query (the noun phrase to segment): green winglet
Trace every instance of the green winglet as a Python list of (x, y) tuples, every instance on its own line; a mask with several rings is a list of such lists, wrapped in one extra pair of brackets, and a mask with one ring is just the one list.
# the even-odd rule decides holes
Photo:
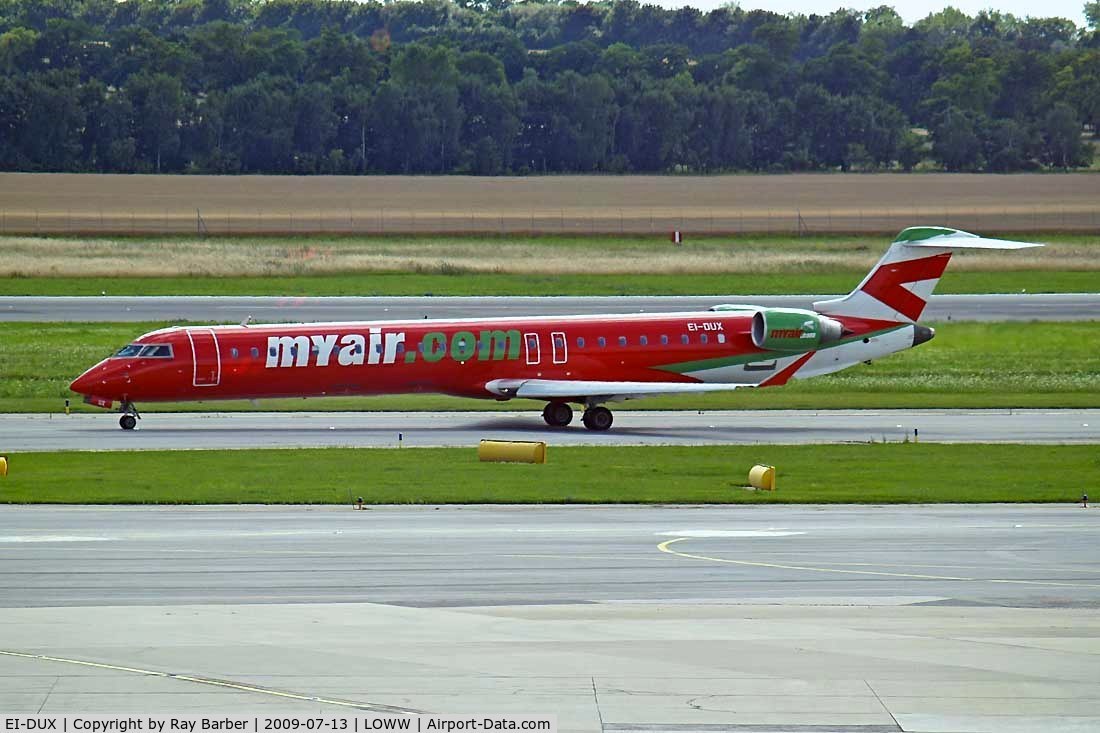
[(931, 226), (918, 226), (904, 229), (897, 236), (894, 241), (896, 243), (905, 243), (921, 241), (941, 236), (953, 235), (970, 236), (976, 236), (969, 233), (954, 229), (945, 227)]

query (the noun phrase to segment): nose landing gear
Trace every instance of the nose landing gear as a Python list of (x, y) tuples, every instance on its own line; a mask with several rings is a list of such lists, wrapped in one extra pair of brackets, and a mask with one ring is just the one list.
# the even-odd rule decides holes
[(129, 431), (134, 429), (140, 416), (135, 406), (127, 401), (123, 401), (120, 406), (120, 411), (124, 414), (120, 415), (119, 424), (122, 430)]

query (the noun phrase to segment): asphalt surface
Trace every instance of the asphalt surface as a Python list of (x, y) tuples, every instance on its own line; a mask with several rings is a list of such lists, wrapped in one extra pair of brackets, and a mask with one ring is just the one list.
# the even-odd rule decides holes
[(608, 602), (690, 602), (902, 605), (911, 603), (970, 604), (1022, 607), (1100, 607), (1100, 567), (1094, 552), (1100, 512), (1069, 506), (914, 507), (384, 507), (355, 512), (351, 507), (63, 508), (7, 508), (0, 517), (0, 607), (365, 602), (419, 607)]
[[(773, 307), (811, 308), (812, 302), (839, 296), (707, 296), (673, 297), (658, 296), (584, 297), (284, 297), (188, 296), (128, 297), (110, 295), (98, 297), (0, 297), (0, 321), (85, 321), (92, 322), (173, 321), (180, 320), (237, 324), (250, 316), (257, 322), (293, 322), (549, 315), (688, 311), (705, 310), (716, 304), (747, 303)], [(1100, 319), (1100, 294), (1023, 294), (1015, 295), (933, 295), (922, 321), (991, 321), (1038, 320), (1061, 321)]]
[(1093, 731), (1100, 727), (1100, 571), (1094, 551), (1100, 516), (1074, 505), (916, 507), (391, 507), (359, 512), (347, 507), (124, 508), (20, 507), (0, 512), (0, 708), (7, 713), (339, 713), (357, 710), (556, 714), (561, 731), (753, 731), (819, 733)]
[(439, 413), (420, 412), (318, 413), (146, 413), (135, 431), (121, 431), (116, 414), (0, 414), (0, 451), (167, 449), (356, 446), (364, 447), (475, 446), (481, 439), (545, 441), (552, 445), (772, 444), (897, 441), (907, 438), (938, 442), (1100, 443), (1100, 410), (1060, 410), (912, 410), (738, 411), (617, 411), (611, 431), (599, 433), (583, 429), (578, 417), (568, 429), (548, 429), (538, 413), (493, 412)]

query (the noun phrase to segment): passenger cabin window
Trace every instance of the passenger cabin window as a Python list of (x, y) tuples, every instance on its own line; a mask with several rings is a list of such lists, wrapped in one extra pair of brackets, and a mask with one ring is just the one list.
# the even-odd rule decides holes
[(708, 342), (708, 337), (706, 333), (700, 335), (700, 343), (703, 344), (707, 344)]
[(239, 352), (238, 348), (234, 347), (229, 350), (231, 351), (230, 352), (231, 358), (236, 359), (239, 357)]
[(641, 346), (645, 346), (648, 344), (648, 340), (647, 336), (644, 335), (639, 338)]
[(598, 346), (602, 348), (606, 346), (606, 341), (605, 337), (599, 337), (598, 340)]
[(688, 345), (690, 342), (689, 336), (687, 334), (683, 334), (681, 337), (681, 341), (683, 345)]
[(131, 344), (124, 347), (113, 356), (121, 358), (134, 357), (139, 355), (143, 348), (143, 344)]
[(719, 344), (723, 344), (726, 343), (726, 339), (725, 334), (721, 333), (720, 333), (718, 334), (717, 335), (717, 340)]
[(669, 341), (669, 339), (667, 335), (661, 335), (660, 337), (660, 341), (661, 345), (668, 345)]
[(250, 351), (251, 356), (255, 359), (259, 358), (259, 349), (256, 347), (252, 347)]
[(577, 347), (580, 348), (584, 348), (585, 344), (585, 339), (582, 337), (578, 337), (577, 340)]
[(620, 336), (618, 339), (619, 346), (622, 347), (626, 347), (627, 345), (627, 338), (624, 336)]

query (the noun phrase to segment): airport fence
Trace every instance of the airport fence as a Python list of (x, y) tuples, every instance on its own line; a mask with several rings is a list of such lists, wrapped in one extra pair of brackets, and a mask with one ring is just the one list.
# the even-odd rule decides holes
[(685, 237), (748, 234), (800, 235), (858, 233), (892, 233), (917, 224), (946, 226), (983, 232), (1100, 232), (1100, 203), (1094, 208), (941, 208), (915, 207), (872, 210), (851, 209), (689, 210), (643, 210), (634, 209), (587, 211), (579, 208), (554, 211), (462, 212), (382, 209), (262, 210), (171, 208), (160, 210), (0, 210), (0, 235), (195, 235), (199, 236), (292, 235), (666, 235), (679, 230)]

